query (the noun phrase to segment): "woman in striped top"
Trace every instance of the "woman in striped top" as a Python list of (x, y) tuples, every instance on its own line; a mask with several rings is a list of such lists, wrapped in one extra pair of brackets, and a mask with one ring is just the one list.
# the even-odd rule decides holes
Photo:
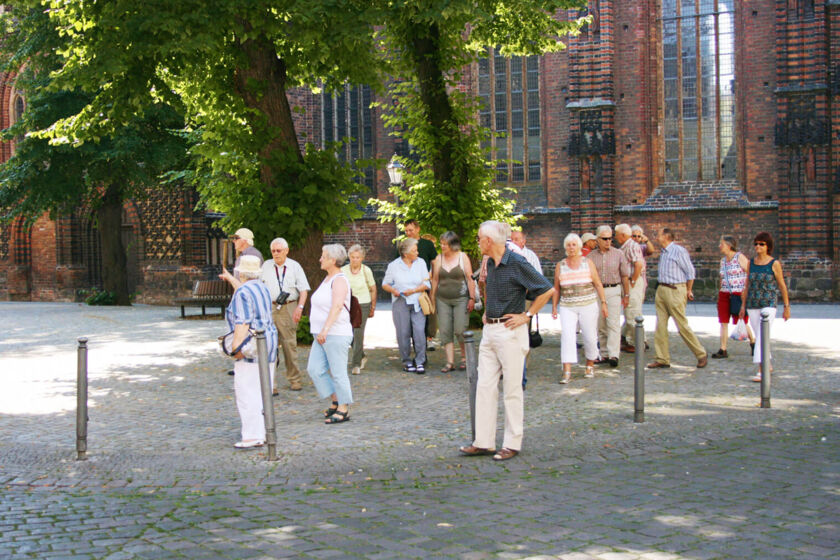
[(556, 264), (554, 278), (554, 292), (552, 304), (552, 317), (558, 319), (558, 301), (559, 303), (559, 316), (561, 323), (561, 358), (564, 374), (561, 383), (566, 384), (571, 380), (571, 365), (578, 362), (576, 339), (577, 327), (580, 323), (586, 361), (585, 377), (594, 377), (594, 362), (600, 357), (597, 345), (597, 336), (598, 314), (608, 315), (604, 290), (595, 266), (592, 262), (582, 256), (582, 242), (577, 234), (569, 233), (564, 240), (564, 246), (567, 257)]

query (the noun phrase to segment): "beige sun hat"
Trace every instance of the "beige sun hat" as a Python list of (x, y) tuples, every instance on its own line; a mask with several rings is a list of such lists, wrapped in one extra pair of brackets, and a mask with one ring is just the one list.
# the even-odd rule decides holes
[(591, 233), (587, 232), (588, 233), (584, 233), (581, 237), (581, 241), (584, 245), (587, 241), (591, 240), (595, 240), (597, 239), (595, 235)]
[(241, 274), (244, 273), (248, 274), (261, 273), (262, 268), (260, 258), (254, 255), (243, 255), (240, 259), (239, 265), (235, 267), (235, 271)]

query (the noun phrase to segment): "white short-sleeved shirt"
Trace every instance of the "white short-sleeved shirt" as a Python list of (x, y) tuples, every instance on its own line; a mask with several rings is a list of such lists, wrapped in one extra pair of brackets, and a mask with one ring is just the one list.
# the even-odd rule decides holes
[(299, 300), (301, 291), (308, 291), (311, 289), (304, 272), (300, 264), (292, 259), (286, 258), (284, 264), (278, 266), (273, 260), (269, 260), (264, 263), (262, 267), (261, 281), (268, 287), (273, 302), (276, 300), (280, 292), (282, 283), (282, 290), (290, 294), (288, 301), (290, 302)]

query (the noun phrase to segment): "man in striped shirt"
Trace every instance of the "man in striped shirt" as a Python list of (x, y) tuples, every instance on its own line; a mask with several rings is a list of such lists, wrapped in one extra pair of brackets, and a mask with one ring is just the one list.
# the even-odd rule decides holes
[(594, 263), (603, 286), (608, 310), (607, 317), (598, 314), (598, 335), (600, 348), (602, 356), (595, 362), (601, 364), (608, 363), (612, 367), (618, 367), (620, 347), (620, 324), (622, 309), (628, 304), (630, 288), (628, 277), (630, 265), (625, 254), (612, 246), (612, 229), (606, 225), (601, 225), (596, 229), (597, 249), (590, 252), (586, 257)]
[(655, 303), (657, 315), (657, 322), (654, 339), (655, 360), (649, 364), (647, 368), (670, 368), (670, 354), (668, 340), (668, 319), (673, 317), (678, 328), (679, 335), (697, 358), (697, 368), (704, 368), (707, 364), (707, 352), (689, 326), (685, 313), (686, 302), (694, 299), (692, 288), (695, 277), (695, 270), (692, 264), (687, 250), (674, 242), (674, 235), (671, 229), (663, 227), (657, 239), (662, 247), (658, 269), (658, 285), (655, 297)]

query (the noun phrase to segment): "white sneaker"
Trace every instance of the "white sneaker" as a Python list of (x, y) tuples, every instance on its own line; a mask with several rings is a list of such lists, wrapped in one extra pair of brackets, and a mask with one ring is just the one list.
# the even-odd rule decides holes
[(757, 374), (755, 374), (751, 379), (751, 381), (756, 382), (761, 382), (762, 378), (761, 372)]
[(260, 447), (264, 445), (264, 441), (260, 440), (251, 440), (247, 441), (240, 441), (234, 444), (235, 449), (247, 449), (251, 448)]
[(353, 367), (351, 371), (352, 374), (355, 375), (359, 375), (361, 370), (360, 371), (360, 367)]

